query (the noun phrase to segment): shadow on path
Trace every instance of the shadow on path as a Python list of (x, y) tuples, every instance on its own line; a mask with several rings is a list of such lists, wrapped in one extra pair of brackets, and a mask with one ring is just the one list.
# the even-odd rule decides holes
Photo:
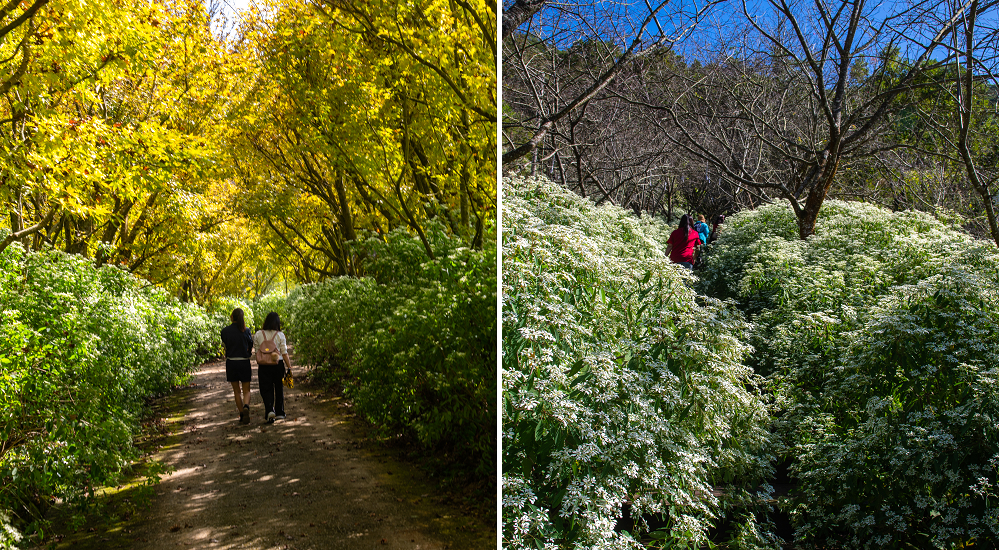
[(336, 398), (321, 398), (299, 388), (285, 390), (287, 420), (264, 424), (263, 409), (254, 379), (250, 425), (239, 425), (230, 384), (225, 381), (224, 362), (204, 364), (194, 375), (181, 418), (175, 418), (179, 433), (152, 457), (174, 469), (156, 486), (150, 507), (140, 510), (137, 516), (115, 526), (69, 536), (54, 547), (59, 549), (122, 548), (155, 550), (215, 548), (224, 549), (466, 549), (495, 548), (495, 526), (462, 515), (457, 509), (438, 504), (435, 486), (412, 472), (412, 466), (396, 463), (391, 457), (364, 448), (346, 423), (349, 415)]

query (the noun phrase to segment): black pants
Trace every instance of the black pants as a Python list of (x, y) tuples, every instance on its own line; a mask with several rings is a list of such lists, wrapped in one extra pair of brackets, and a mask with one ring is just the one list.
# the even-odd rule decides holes
[(282, 378), (283, 378), (285, 369), (283, 359), (276, 365), (258, 365), (258, 378), (260, 395), (264, 404), (264, 414), (266, 419), (268, 413), (273, 411), (278, 416), (284, 416), (284, 404)]

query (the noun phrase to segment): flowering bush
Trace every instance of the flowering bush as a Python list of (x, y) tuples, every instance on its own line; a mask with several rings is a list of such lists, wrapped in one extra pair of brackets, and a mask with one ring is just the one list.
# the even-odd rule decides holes
[(13, 543), (22, 528), (36, 529), (51, 497), (79, 503), (86, 501), (97, 487), (114, 485), (125, 468), (138, 456), (132, 444), (148, 397), (163, 394), (199, 362), (199, 350), (211, 349), (210, 320), (201, 308), (179, 301), (116, 267), (96, 268), (85, 258), (52, 251), (28, 253), (16, 243), (0, 253), (0, 305), (4, 311), (0, 329), (0, 548)]
[(488, 245), (482, 252), (465, 248), (461, 241), (434, 227), (428, 233), (436, 259), (428, 260), (420, 241), (403, 231), (392, 232), (385, 243), (373, 239), (364, 244), (369, 278), (337, 278), (296, 288), (288, 297), (289, 324), (301, 361), (321, 366), (320, 373), (341, 380), (359, 412), (386, 435), (407, 433), (461, 469), (492, 477), (495, 471), (496, 387), (496, 248)]
[(919, 212), (894, 213), (866, 204), (827, 201), (820, 213), (816, 234), (805, 241), (798, 240), (794, 215), (788, 205), (770, 205), (729, 218), (719, 241), (711, 246), (700, 289), (715, 296), (735, 299), (754, 320), (752, 366), (767, 376), (775, 398), (775, 426), (798, 487), (785, 502), (795, 524), (797, 541), (820, 547), (883, 548), (945, 548), (997, 539), (998, 385), (998, 335), (997, 250), (990, 242), (976, 241)]
[[(768, 527), (754, 522), (750, 506), (765, 496), (768, 488), (759, 481), (770, 472), (768, 417), (757, 387), (761, 380), (741, 362), (750, 350), (745, 341), (751, 329), (739, 313), (718, 300), (695, 295), (690, 273), (666, 260), (658, 239), (670, 232), (650, 219), (639, 220), (617, 206), (597, 206), (542, 179), (504, 179), (503, 224), (503, 539), (506, 548), (641, 548), (640, 538), (648, 536), (664, 545), (689, 546), (703, 544), (716, 519), (729, 512), (741, 547), (767, 546), (775, 540)], [(632, 532), (615, 528), (627, 502), (636, 525)], [(659, 514), (665, 516), (667, 527), (652, 534), (644, 518)], [(721, 486), (727, 496), (721, 501), (712, 491)]]
[(260, 329), (263, 325), (264, 320), (269, 312), (277, 312), (283, 327), (287, 322), (287, 292), (276, 290), (262, 296), (257, 297), (253, 302), (252, 306), (255, 313), (255, 328)]

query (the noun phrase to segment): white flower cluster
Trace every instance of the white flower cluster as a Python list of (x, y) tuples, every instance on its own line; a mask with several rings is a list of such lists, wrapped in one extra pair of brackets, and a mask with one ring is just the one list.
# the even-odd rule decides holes
[(906, 542), (915, 547), (944, 548), (997, 539), (998, 378), (998, 335), (997, 250), (992, 243), (975, 240), (920, 212), (893, 213), (867, 204), (827, 201), (820, 213), (815, 236), (799, 241), (793, 212), (787, 205), (770, 205), (728, 218), (722, 238), (712, 246), (700, 289), (717, 297), (735, 299), (754, 320), (752, 367), (767, 377), (774, 392), (775, 426), (785, 446), (783, 456), (794, 461), (790, 472), (798, 481), (798, 489), (788, 501), (799, 543), (858, 548), (884, 548)]
[[(666, 260), (651, 219), (639, 220), (619, 207), (595, 205), (544, 180), (506, 179), (503, 207), (503, 535), (505, 548), (640, 548), (650, 515), (665, 514), (669, 522), (664, 536), (677, 543), (701, 545), (720, 508), (712, 486), (727, 483), (727, 498), (749, 497), (769, 470), (767, 415), (758, 387), (760, 380), (742, 361), (750, 350), (745, 343), (751, 327), (727, 304), (695, 295), (692, 275)], [(626, 503), (635, 527), (617, 525)], [(769, 533), (748, 530), (745, 539), (767, 540)]]

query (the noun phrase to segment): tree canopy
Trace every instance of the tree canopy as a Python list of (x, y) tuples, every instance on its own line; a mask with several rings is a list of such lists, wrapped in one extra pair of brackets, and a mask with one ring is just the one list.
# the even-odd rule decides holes
[(335, 275), (363, 275), (365, 254), (352, 243), (402, 227), (426, 244), (425, 224), (436, 219), (472, 247), (480, 247), (495, 219), (496, 7), (484, 2), (380, 2), (270, 1), (239, 15), (234, 23), (221, 22), (217, 8), (196, 0), (109, 1), (41, 0), (8, 4), (0, 13), (0, 206), (4, 215), (0, 250), (16, 241), (33, 250), (52, 247), (124, 268), (166, 288), (183, 299), (205, 303), (223, 295), (259, 295), (276, 282), (312, 281)]

